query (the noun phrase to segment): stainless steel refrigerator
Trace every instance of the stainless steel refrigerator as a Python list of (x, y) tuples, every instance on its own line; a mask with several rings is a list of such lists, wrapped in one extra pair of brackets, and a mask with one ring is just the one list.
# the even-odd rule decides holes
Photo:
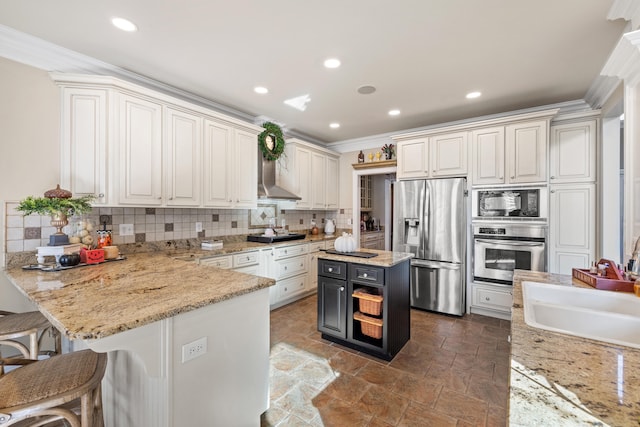
[(393, 251), (414, 253), (415, 257), (411, 261), (411, 306), (423, 309), (460, 316), (465, 313), (466, 274), (465, 270), (466, 248), (466, 219), (467, 213), (466, 178), (454, 178), (452, 179), (438, 179), (399, 181), (395, 183), (394, 192)]

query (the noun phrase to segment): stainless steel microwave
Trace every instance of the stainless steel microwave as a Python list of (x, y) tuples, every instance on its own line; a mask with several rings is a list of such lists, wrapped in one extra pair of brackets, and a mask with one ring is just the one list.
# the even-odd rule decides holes
[(548, 214), (548, 191), (546, 187), (494, 187), (490, 188), (477, 188), (472, 191), (472, 217), (475, 219), (534, 219), (546, 221)]

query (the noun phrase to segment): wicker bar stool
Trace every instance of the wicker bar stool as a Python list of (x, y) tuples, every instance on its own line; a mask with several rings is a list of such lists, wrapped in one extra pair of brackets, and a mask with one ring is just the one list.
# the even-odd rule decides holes
[[(55, 348), (54, 354), (60, 354), (61, 341), (60, 334), (40, 312), (36, 311), (21, 313), (14, 313), (0, 310), (0, 345), (6, 345), (17, 349), (25, 358), (32, 359), (37, 359), (40, 351), (40, 344), (45, 330), (50, 328), (54, 334)], [(15, 339), (29, 336), (29, 345), (28, 347)], [(40, 335), (37, 334), (42, 331)]]
[[(64, 420), (72, 427), (104, 427), (102, 407), (101, 382), (105, 372), (107, 361), (107, 353), (96, 353), (90, 350), (82, 350), (53, 357), (32, 363), (10, 372), (0, 377), (0, 427), (6, 427), (18, 424), (22, 426), (41, 426), (55, 421)], [(78, 398), (80, 405), (80, 417), (74, 411)]]

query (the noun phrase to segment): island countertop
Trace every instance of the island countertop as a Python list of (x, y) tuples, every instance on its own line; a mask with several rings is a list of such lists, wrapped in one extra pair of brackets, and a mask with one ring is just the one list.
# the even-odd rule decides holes
[(526, 280), (569, 286), (590, 287), (568, 276), (546, 273), (538, 273), (518, 270), (514, 276), (513, 301), (511, 331), (511, 368), (510, 383), (509, 424), (513, 426), (535, 426), (542, 425), (565, 426), (586, 425), (637, 426), (640, 422), (640, 350), (544, 330), (529, 326), (525, 323), (521, 282)]
[(370, 249), (365, 250), (361, 249), (357, 252), (365, 252), (378, 254), (375, 257), (367, 258), (358, 257), (350, 255), (334, 254), (321, 251), (318, 254), (318, 258), (344, 262), (361, 264), (384, 267), (390, 267), (407, 260), (409, 260), (415, 256), (411, 253), (398, 252)]
[(52, 323), (59, 330), (70, 339), (98, 339), (235, 297), (275, 285), (272, 279), (202, 265), (175, 259), (162, 252), (127, 255), (126, 260), (116, 261), (53, 272), (45, 272), (37, 270), (24, 270), (19, 267), (5, 270), (6, 276)]

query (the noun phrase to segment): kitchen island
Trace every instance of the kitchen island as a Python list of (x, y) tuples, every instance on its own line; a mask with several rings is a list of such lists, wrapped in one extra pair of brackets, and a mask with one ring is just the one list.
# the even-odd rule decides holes
[(116, 427), (142, 427), (198, 425), (260, 425), (259, 417), (268, 407), (269, 351), (269, 301), (268, 288), (274, 284), (273, 280), (175, 259), (165, 252), (130, 254), (126, 260), (53, 272), (12, 268), (5, 272), (10, 281), (73, 343), (74, 349), (87, 347), (99, 352), (109, 352), (109, 364), (103, 384), (103, 397), (106, 425)]
[(386, 360), (391, 360), (402, 348), (410, 338), (410, 260), (414, 254), (369, 249), (357, 253), (367, 257), (321, 252), (318, 258), (318, 328), (323, 338)]
[(561, 286), (574, 286), (594, 289), (570, 276), (517, 270), (514, 276), (513, 301), (511, 332), (511, 360), (509, 414), (509, 426), (569, 426), (584, 425), (637, 426), (640, 422), (640, 350), (632, 348), (544, 330), (529, 326), (525, 323), (522, 290), (522, 281), (530, 281), (557, 284)]

